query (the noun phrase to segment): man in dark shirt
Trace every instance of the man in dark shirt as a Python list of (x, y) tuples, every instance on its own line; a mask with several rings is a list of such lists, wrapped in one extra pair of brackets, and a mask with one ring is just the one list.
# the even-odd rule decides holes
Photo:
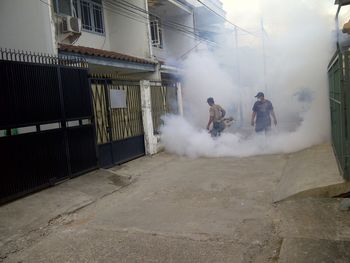
[[(252, 127), (253, 126), (255, 125), (255, 130), (257, 133), (260, 132), (266, 132), (270, 131), (271, 127), (271, 120), (270, 115), (272, 116), (274, 120), (274, 124), (277, 125), (277, 121), (273, 108), (272, 103), (264, 98), (264, 93), (260, 92), (255, 96), (258, 100), (255, 103), (252, 110), (253, 110), (251, 122)], [(256, 117), (256, 122), (255, 120)]]

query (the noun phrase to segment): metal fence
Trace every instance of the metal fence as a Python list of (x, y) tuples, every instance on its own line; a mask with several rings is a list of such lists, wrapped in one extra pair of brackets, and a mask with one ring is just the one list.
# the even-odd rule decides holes
[(151, 82), (151, 100), (152, 114), (154, 133), (159, 135), (159, 130), (163, 122), (162, 117), (168, 114), (178, 114), (177, 91), (177, 82), (167, 81), (162, 82)]
[(0, 60), (5, 61), (11, 61), (24, 62), (36, 64), (54, 65), (58, 65), (70, 67), (83, 68), (87, 68), (88, 64), (85, 59), (79, 56), (72, 56), (74, 55), (68, 56), (61, 54), (58, 56), (52, 54), (38, 53), (35, 52), (18, 50), (14, 49), (0, 48)]
[[(91, 81), (95, 114), (95, 120), (97, 135), (97, 139), (99, 150), (99, 156), (100, 166), (105, 167), (121, 163), (135, 158), (145, 154), (144, 143), (144, 133), (142, 119), (141, 96), (139, 81), (131, 81), (114, 79), (92, 78)], [(113, 95), (117, 90), (120, 101), (123, 105), (113, 105), (114, 101)]]
[(96, 168), (97, 162), (94, 127), (92, 122), (93, 114), (88, 78), (87, 65), (83, 59), (79, 58), (74, 59), (10, 50), (0, 50), (0, 164), (1, 168), (0, 187), (0, 202), (31, 192), (62, 180)]
[(332, 142), (339, 166), (344, 178), (348, 180), (350, 179), (349, 161), (350, 153), (349, 143), (350, 141), (350, 93), (349, 95), (350, 87), (350, 52), (348, 51), (342, 54), (338, 50), (331, 60), (328, 67), (329, 91), (331, 118)]

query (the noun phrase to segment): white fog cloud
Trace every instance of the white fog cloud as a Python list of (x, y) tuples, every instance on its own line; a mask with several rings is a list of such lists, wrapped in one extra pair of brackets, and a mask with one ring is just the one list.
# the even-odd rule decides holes
[[(327, 64), (332, 54), (334, 43), (331, 32), (334, 26), (333, 2), (310, 0), (304, 1), (300, 0), (232, 1), (223, 1), (229, 20), (261, 36), (260, 22), (263, 17), (266, 32), (265, 41), (266, 74), (264, 77), (262, 41), (260, 37), (247, 36), (243, 31), (239, 33), (239, 47), (235, 48), (233, 34), (226, 37), (227, 41), (215, 52), (203, 51), (190, 55), (184, 63), (185, 72), (183, 93), (185, 109), (185, 117), (171, 116), (165, 118), (165, 124), (162, 128), (162, 141), (167, 151), (187, 156), (243, 156), (296, 151), (310, 146), (328, 141), (330, 136), (330, 127), (328, 95)], [(265, 137), (256, 136), (253, 127), (249, 126), (252, 105), (257, 91), (263, 91), (274, 106), (278, 121), (277, 127), (273, 127), (271, 136)], [(242, 112), (244, 122), (237, 122), (219, 138), (213, 140), (205, 129), (208, 118), (208, 106), (206, 102), (207, 97), (214, 97), (215, 101), (226, 109), (229, 114), (239, 120)], [(302, 100), (305, 96), (312, 101)]]

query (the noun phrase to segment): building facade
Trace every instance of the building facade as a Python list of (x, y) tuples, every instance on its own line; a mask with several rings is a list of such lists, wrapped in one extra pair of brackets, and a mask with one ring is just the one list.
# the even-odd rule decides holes
[[(93, 97), (97, 130), (97, 142), (102, 145), (112, 140), (122, 140), (135, 136), (144, 136), (146, 153), (153, 154), (159, 150), (159, 127), (161, 123), (160, 116), (170, 112), (182, 113), (181, 88), (181, 63), (188, 53), (194, 51), (201, 42), (213, 41), (218, 27), (223, 27), (223, 17), (225, 13), (222, 8), (222, 3), (217, 0), (205, 0), (201, 1), (187, 0), (44, 0), (3, 0), (0, 4), (0, 32), (3, 36), (0, 40), (0, 47), (38, 53), (52, 54), (83, 58), (88, 64)], [(124, 96), (126, 101), (138, 106), (124, 111), (111, 108), (113, 96)], [(138, 124), (132, 123), (133, 112), (139, 110)], [(106, 120), (115, 120), (114, 129)], [(131, 85), (125, 85), (126, 81), (132, 81)], [(137, 89), (132, 88), (136, 82)], [(100, 99), (105, 96), (107, 101)], [(108, 113), (102, 114), (102, 109)], [(130, 129), (133, 124), (134, 130)], [(149, 113), (147, 107), (151, 108)]]

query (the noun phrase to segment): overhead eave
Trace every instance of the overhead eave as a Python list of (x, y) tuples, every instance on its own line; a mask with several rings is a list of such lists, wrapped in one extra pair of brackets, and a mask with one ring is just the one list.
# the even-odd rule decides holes
[(152, 72), (156, 71), (157, 61), (132, 56), (125, 54), (112, 51), (93, 48), (89, 47), (69, 45), (65, 44), (59, 44), (59, 54), (63, 54), (69, 56), (79, 56), (85, 58), (86, 62), (93, 65), (104, 66), (121, 69), (122, 70), (130, 70), (137, 71)]
[(186, 5), (185, 5), (182, 3), (176, 0), (167, 0), (171, 3), (181, 9), (189, 14), (192, 14), (192, 9)]
[[(131, 62), (122, 61), (114, 59), (109, 58), (99, 57), (87, 55), (79, 55), (85, 58), (87, 63), (96, 65), (112, 67), (120, 69), (134, 70), (148, 72), (152, 72), (156, 71), (156, 65)], [(67, 55), (67, 56), (71, 55), (75, 55), (70, 52), (60, 52), (60, 54)]]
[(161, 65), (160, 70), (163, 73), (167, 73), (171, 74), (180, 75), (184, 74), (184, 70), (183, 69), (172, 66), (165, 65)]
[(136, 70), (149, 72), (153, 72), (157, 70), (155, 65), (148, 64), (144, 64), (132, 62), (126, 62), (113, 59), (109, 58), (104, 58), (92, 56), (86, 56), (85, 54), (86, 61), (89, 63), (98, 65), (107, 66), (125, 69)]
[(350, 0), (335, 0), (335, 5), (343, 6), (348, 5), (350, 4)]

